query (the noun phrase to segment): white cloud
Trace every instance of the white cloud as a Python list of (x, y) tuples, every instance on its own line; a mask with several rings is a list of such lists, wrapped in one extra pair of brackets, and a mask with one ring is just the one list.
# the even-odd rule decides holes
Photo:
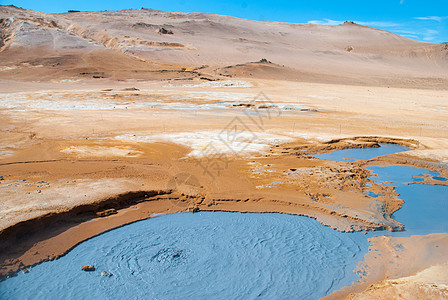
[(394, 32), (401, 34), (416, 35), (420, 34), (420, 33), (416, 31), (404, 30), (394, 30)]
[(423, 40), (428, 41), (433, 41), (439, 33), (439, 32), (435, 30), (427, 29), (426, 31), (422, 33), (423, 37)]
[(353, 21), (361, 25), (375, 27), (394, 27), (399, 26), (398, 24), (390, 22), (372, 21), (368, 22), (358, 21)]
[(322, 20), (314, 20), (307, 22), (310, 24), (327, 25), (338, 25), (344, 22), (342, 21), (340, 21), (328, 19), (324, 19)]
[(448, 19), (448, 16), (428, 16), (426, 17), (416, 17), (413, 19), (421, 20), (425, 20), (441, 22), (443, 20)]
[(405, 34), (401, 35), (404, 37), (405, 37), (416, 40), (420, 39), (419, 38), (419, 37), (415, 35)]
[(422, 40), (430, 42), (433, 42), (438, 36), (440, 32), (436, 30), (430, 29), (420, 29), (422, 30), (417, 30), (413, 31), (409, 30), (395, 30), (394, 32), (403, 36), (411, 38), (418, 40)]

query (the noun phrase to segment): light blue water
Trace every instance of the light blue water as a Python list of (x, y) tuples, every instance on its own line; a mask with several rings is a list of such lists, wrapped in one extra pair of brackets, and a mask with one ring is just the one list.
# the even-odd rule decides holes
[[(132, 298), (159, 299), (198, 299), (273, 298), (316, 299), (353, 282), (357, 277), (352, 271), (368, 249), (368, 242), (362, 233), (342, 233), (323, 226), (312, 218), (280, 214), (251, 214), (220, 212), (203, 212), (199, 213), (182, 213), (162, 216), (138, 222), (103, 234), (79, 245), (65, 256), (55, 261), (43, 263), (35, 267), (27, 274), (19, 274), (0, 283), (0, 299), (34, 298), (41, 299), (58, 299), (62, 298), (77, 299), (103, 299), (107, 298), (120, 299)], [(97, 267), (97, 272), (82, 272), (79, 266), (93, 264)], [(103, 269), (113, 273), (113, 277), (100, 277)]]
[[(248, 214), (217, 212), (185, 213), (162, 216), (128, 225), (106, 233), (82, 243), (65, 256), (55, 261), (43, 263), (33, 268), (30, 273), (16, 276), (0, 283), (0, 299), (36, 298), (40, 299), (123, 298), (180, 299), (274, 298), (317, 299), (355, 281), (358, 277), (352, 272), (368, 249), (367, 237), (382, 235), (406, 236), (439, 232), (448, 232), (448, 187), (444, 186), (416, 184), (408, 185), (403, 183), (422, 181), (412, 176), (439, 175), (424, 169), (402, 166), (368, 167), (378, 176), (372, 178), (379, 181), (392, 181), (405, 205), (393, 216), (407, 228), (404, 232), (341, 233), (323, 226), (315, 220), (305, 217), (280, 214)], [(385, 146), (377, 149), (354, 149), (365, 152), (363, 159), (370, 159), (378, 155), (384, 155), (385, 151), (377, 151)], [(347, 156), (340, 150), (327, 155), (327, 159), (338, 160)], [(95, 264), (97, 271), (88, 273), (80, 270), (81, 265)], [(394, 153), (403, 150), (401, 146), (388, 146), (387, 153)], [(103, 270), (114, 273), (113, 277), (100, 277)], [(361, 155), (349, 156), (360, 159)]]
[(401, 145), (396, 144), (384, 143), (380, 143), (380, 148), (349, 149), (339, 150), (333, 152), (316, 155), (311, 156), (321, 159), (337, 161), (343, 161), (364, 160), (368, 160), (379, 156), (391, 154), (406, 151), (410, 149), (406, 147)]
[(378, 181), (393, 181), (393, 186), (396, 186), (396, 191), (400, 194), (399, 198), (405, 201), (401, 209), (395, 212), (393, 216), (396, 220), (405, 225), (405, 231), (393, 233), (393, 235), (404, 236), (419, 234), (424, 235), (434, 233), (448, 232), (448, 186), (436, 185), (417, 184), (405, 185), (405, 183), (419, 182), (423, 180), (412, 176), (423, 176), (424, 174), (435, 175), (439, 174), (426, 169), (404, 166), (390, 166), (388, 167), (367, 167), (372, 171), (379, 176), (371, 178)]
[[(414, 184), (408, 185), (404, 183), (420, 182), (424, 180), (413, 176), (422, 176), (426, 174), (432, 175), (434, 179), (442, 180), (446, 178), (438, 176), (439, 174), (426, 169), (404, 166), (390, 166), (388, 167), (367, 167), (377, 175), (371, 178), (377, 181), (392, 181), (392, 186), (396, 186), (396, 191), (400, 194), (400, 198), (405, 201), (401, 209), (394, 213), (394, 218), (401, 223), (405, 225), (405, 232), (399, 232), (389, 233), (379, 232), (369, 233), (369, 235), (381, 235), (408, 236), (418, 234), (428, 234), (433, 233), (448, 232), (448, 187), (439, 185)], [(383, 155), (396, 153), (409, 150), (407, 147), (395, 144), (386, 144), (382, 143), (380, 148), (354, 149), (345, 149), (314, 156), (318, 158), (336, 161), (347, 161), (347, 158), (351, 159), (368, 160)], [(379, 196), (369, 191), (366, 193), (373, 197)]]

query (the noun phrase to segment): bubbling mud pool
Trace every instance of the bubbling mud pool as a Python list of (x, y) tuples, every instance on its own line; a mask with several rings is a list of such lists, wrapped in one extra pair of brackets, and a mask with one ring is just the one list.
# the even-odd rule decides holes
[[(368, 237), (383, 235), (406, 236), (439, 232), (448, 232), (448, 186), (407, 183), (418, 183), (423, 175), (437, 176), (437, 173), (419, 168), (404, 166), (370, 167), (376, 181), (391, 181), (405, 203), (393, 216), (406, 227), (404, 232), (392, 232), (342, 233), (324, 226), (312, 219), (306, 217), (282, 214), (250, 214), (219, 212), (181, 213), (161, 216), (131, 224), (105, 233), (80, 244), (60, 259), (35, 266), (27, 274), (21, 273), (0, 283), (0, 299), (31, 298), (66, 298), (75, 299), (88, 297), (105, 298), (161, 298), (165, 299), (182, 298), (195, 299), (214, 298), (291, 298), (316, 299), (324, 296), (359, 279), (353, 271), (368, 250)], [(401, 146), (384, 144), (378, 149), (358, 149), (354, 152), (371, 152), (364, 159), (406, 150)], [(346, 156), (346, 149), (327, 154), (327, 159), (358, 158), (359, 155)], [(82, 272), (79, 266), (93, 264), (97, 267), (95, 272)], [(101, 276), (102, 271), (111, 272), (113, 276)]]
[[(319, 298), (356, 280), (356, 276), (352, 271), (367, 250), (368, 244), (362, 233), (345, 234), (331, 229), (310, 218), (280, 214), (251, 214), (220, 212), (201, 212), (166, 215), (134, 223), (103, 234), (82, 243), (62, 258), (36, 266), (27, 274), (21, 273), (0, 283), (0, 298), (68, 298), (73, 299), (102, 298), (224, 299), (240, 297), (251, 298)], [(98, 269), (94, 272), (82, 272), (79, 266), (93, 264)], [(112, 277), (100, 276), (102, 271), (112, 272)]]

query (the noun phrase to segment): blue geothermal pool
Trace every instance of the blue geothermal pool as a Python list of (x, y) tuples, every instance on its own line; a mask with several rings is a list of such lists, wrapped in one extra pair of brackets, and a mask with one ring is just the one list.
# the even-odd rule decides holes
[[(32, 298), (59, 299), (111, 298), (192, 299), (277, 298), (313, 299), (321, 297), (356, 280), (356, 276), (352, 271), (368, 249), (368, 242), (362, 233), (346, 234), (331, 229), (310, 218), (281, 214), (251, 214), (220, 212), (201, 212), (166, 215), (134, 223), (103, 234), (80, 244), (65, 256), (57, 260), (40, 264), (26, 274), (21, 273), (0, 283), (0, 299)], [(96, 272), (82, 272), (79, 266), (93, 264), (98, 268)], [(111, 277), (101, 276), (102, 270), (114, 273)]]

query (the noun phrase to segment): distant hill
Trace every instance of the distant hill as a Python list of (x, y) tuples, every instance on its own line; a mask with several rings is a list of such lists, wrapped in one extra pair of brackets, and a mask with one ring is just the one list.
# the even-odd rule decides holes
[[(94, 12), (72, 12), (60, 14), (49, 14), (7, 6), (0, 6), (0, 68), (9, 72), (9, 78), (21, 80), (60, 78), (73, 76), (157, 79), (177, 77), (182, 78), (201, 77), (205, 72), (208, 76), (255, 77), (272, 79), (360, 84), (393, 85), (443, 87), (448, 79), (448, 44), (435, 44), (416, 41), (388, 32), (349, 22), (336, 26), (255, 21), (204, 13), (163, 12), (150, 9)], [(1, 71), (0, 78), (7, 76)], [(267, 60), (255, 64), (263, 58)]]

